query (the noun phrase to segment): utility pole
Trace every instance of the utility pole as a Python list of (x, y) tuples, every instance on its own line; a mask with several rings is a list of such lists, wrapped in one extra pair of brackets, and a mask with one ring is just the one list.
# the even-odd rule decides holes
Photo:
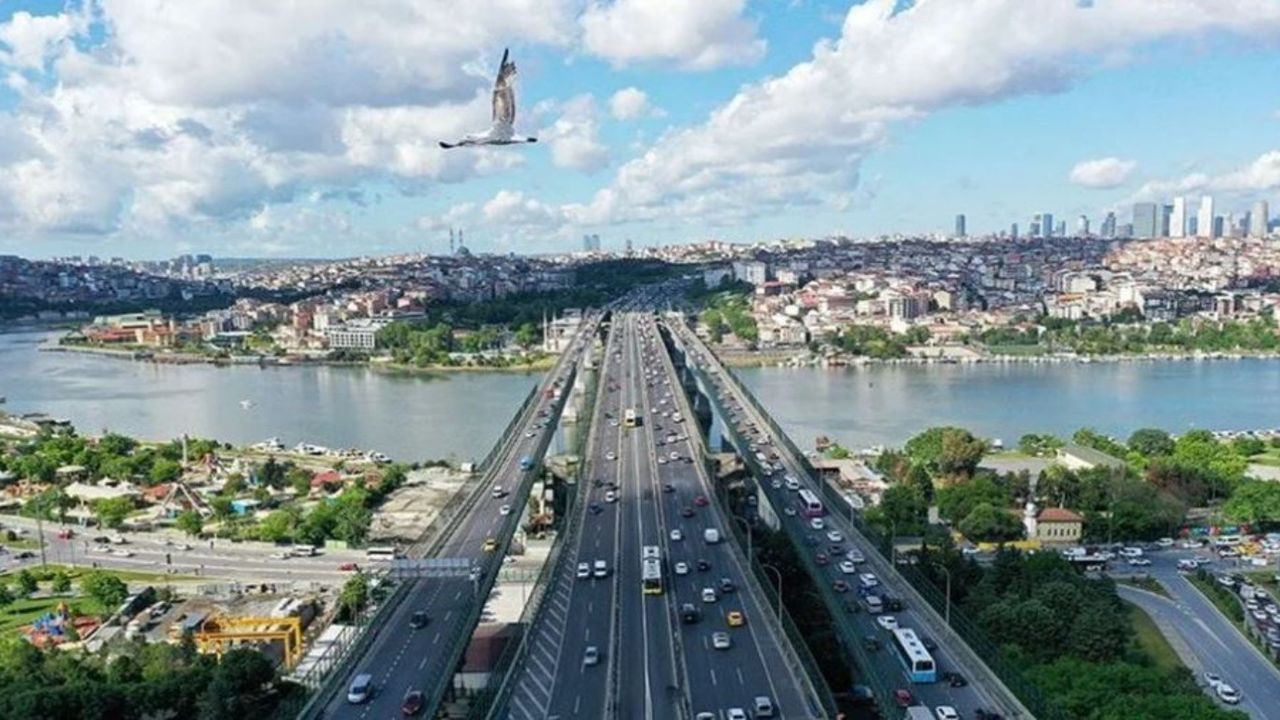
[(47, 565), (45, 543), (43, 528), (43, 512), (37, 513), (38, 535), (39, 548), (42, 568)]

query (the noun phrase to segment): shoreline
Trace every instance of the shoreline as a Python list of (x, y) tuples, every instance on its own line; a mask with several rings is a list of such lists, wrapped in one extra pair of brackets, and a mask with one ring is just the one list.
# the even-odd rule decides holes
[(881, 359), (861, 356), (832, 358), (814, 357), (807, 353), (781, 354), (776, 352), (736, 351), (725, 352), (717, 347), (716, 351), (725, 365), (734, 368), (791, 368), (834, 369), (894, 365), (921, 366), (947, 365), (1034, 364), (1105, 364), (1151, 362), (1188, 362), (1246, 360), (1280, 360), (1280, 352), (1249, 352), (1241, 351), (1205, 353), (1201, 352), (1178, 353), (1158, 352), (1114, 355), (1076, 355), (1072, 354), (1010, 355), (991, 354), (954, 357), (931, 356)]

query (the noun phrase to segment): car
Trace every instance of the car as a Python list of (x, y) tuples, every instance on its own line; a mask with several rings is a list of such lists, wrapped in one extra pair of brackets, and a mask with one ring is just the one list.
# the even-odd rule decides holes
[(292, 557), (288, 551), (280, 551), (269, 554), (272, 559), (282, 560), (286, 560)]
[(919, 639), (923, 647), (928, 651), (932, 652), (938, 649), (938, 645), (930, 636), (924, 635), (919, 635)]
[(703, 495), (699, 495), (694, 498), (694, 504), (700, 507), (706, 507), (709, 503), (708, 499)]
[(674, 571), (676, 575), (681, 576), (687, 575), (690, 571), (687, 563), (682, 561), (680, 562), (676, 562), (674, 566)]
[(862, 642), (864, 649), (871, 651), (877, 651), (881, 649), (881, 643), (879, 639), (872, 635), (868, 635), (863, 638)]
[(827, 539), (832, 543), (839, 543), (843, 542), (843, 536), (841, 532), (837, 530), (832, 530), (827, 532)]
[(711, 712), (704, 712), (706, 711), (697, 713), (694, 717), (694, 720), (718, 720), (716, 715)]
[(895, 704), (902, 708), (908, 707), (914, 704), (914, 698), (909, 691), (903, 688), (898, 688), (893, 691), (893, 696)]
[(739, 610), (734, 610), (726, 613), (726, 621), (729, 627), (742, 627), (745, 623), (745, 616), (743, 612)]
[(99, 553), (111, 553), (112, 549), (106, 545), (95, 545), (92, 551)]
[(698, 559), (696, 562), (696, 567), (698, 571), (703, 572), (711, 570), (711, 565), (708, 560), (702, 559)]
[(1226, 704), (1234, 705), (1239, 703), (1242, 698), (1241, 693), (1236, 689), (1225, 682), (1222, 682), (1214, 689), (1219, 699)]
[(826, 553), (822, 552), (815, 553), (815, 562), (819, 565), (825, 565), (828, 563), (829, 559)]
[(895, 616), (889, 615), (881, 615), (876, 620), (877, 624), (883, 629), (887, 631), (891, 631), (898, 628), (898, 624)]
[(420, 691), (416, 690), (412, 690), (405, 695), (401, 705), (402, 714), (406, 716), (417, 716), (423, 709), (425, 702), (424, 694)]
[(658, 456), (657, 459), (657, 463), (661, 465), (665, 465), (668, 462), (665, 456)]
[(959, 672), (949, 671), (942, 673), (942, 680), (953, 688), (960, 688), (968, 685), (967, 680)]
[(819, 545), (821, 541), (816, 535), (812, 534), (806, 534), (804, 542), (811, 547), (815, 547)]
[(681, 511), (682, 517), (688, 518), (692, 517), (696, 513), (691, 506), (685, 506)]
[(614, 503), (618, 501), (618, 497), (617, 493), (613, 490), (609, 490), (605, 492), (604, 501), (607, 503)]
[(771, 487), (774, 489), (782, 489), (783, 485), (782, 481), (778, 479), (773, 479), (771, 482)]
[(357, 563), (347, 561), (349, 562), (344, 562), (338, 565), (338, 570), (347, 572), (356, 571), (359, 569)]
[(599, 663), (600, 655), (599, 650), (597, 646), (592, 645), (585, 648), (583, 659), (583, 665), (588, 666), (594, 666)]
[(682, 622), (686, 624), (692, 624), (697, 623), (701, 616), (700, 611), (691, 603), (682, 603), (680, 613)]
[(839, 568), (843, 574), (852, 574), (856, 573), (856, 567), (853, 562), (847, 560), (839, 562)]
[(844, 593), (848, 591), (849, 587), (848, 583), (845, 580), (841, 579), (833, 582), (832, 586), (834, 591), (838, 593)]
[(667, 483), (663, 485), (663, 493), (675, 493), (675, 487), (671, 483)]
[(616, 453), (612, 451), (608, 451), (605, 455), (606, 460), (611, 461), (615, 461), (617, 458)]
[(117, 557), (128, 558), (133, 557), (134, 553), (128, 550), (118, 549), (111, 551), (112, 555)]
[(712, 633), (711, 639), (712, 647), (719, 650), (728, 650), (731, 646), (731, 640), (730, 635), (726, 632), (719, 631)]
[(1136, 567), (1143, 567), (1152, 565), (1151, 560), (1141, 557), (1129, 559), (1127, 562), (1128, 565)]
[(704, 603), (712, 603), (716, 602), (718, 598), (715, 589), (710, 587), (702, 588), (701, 594), (701, 598)]
[(669, 536), (671, 541), (681, 541), (683, 537), (682, 529), (676, 528), (671, 530)]
[(719, 582), (719, 590), (722, 594), (735, 592), (736, 586), (730, 578), (726, 577), (722, 577)]
[(793, 517), (797, 515), (797, 512), (795, 508), (791, 506), (786, 506), (784, 509), (784, 514), (790, 517)]
[(487, 553), (496, 551), (497, 547), (497, 543), (496, 539), (492, 537), (488, 537), (484, 542), (482, 547), (483, 551)]
[(599, 514), (603, 509), (600, 504), (592, 502), (588, 507), (588, 510), (593, 514)]
[(1217, 690), (1216, 689), (1223, 682), (1221, 677), (1215, 673), (1205, 671), (1203, 674), (1203, 678), (1209, 688)]
[(347, 702), (351, 704), (362, 704), (368, 700), (373, 694), (372, 674), (362, 673), (356, 676), (349, 687), (347, 698)]
[(959, 715), (953, 706), (946, 706), (944, 705), (935, 707), (935, 715), (938, 720), (959, 720)]
[(810, 519), (810, 523), (809, 524), (812, 529), (822, 531), (825, 527), (825, 523), (822, 517), (815, 517)]
[(412, 628), (416, 629), (420, 629), (426, 626), (429, 622), (429, 615), (424, 611), (415, 611), (412, 615), (409, 623)]
[(58, 531), (57, 536), (60, 539), (66, 540), (74, 537), (74, 531), (70, 529), (63, 529)]
[(747, 713), (741, 708), (728, 708), (726, 715), (726, 720), (747, 720)]

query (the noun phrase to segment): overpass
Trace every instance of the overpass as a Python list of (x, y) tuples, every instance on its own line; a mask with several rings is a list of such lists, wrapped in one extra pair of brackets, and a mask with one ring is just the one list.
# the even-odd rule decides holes
[[(570, 545), (551, 574), (548, 600), (533, 622), (519, 658), (488, 718), (515, 720), (588, 717), (617, 719), (726, 718), (730, 707), (751, 711), (755, 696), (769, 696), (780, 718), (819, 718), (833, 715), (829, 693), (819, 694), (774, 617), (715, 503), (705, 468), (700, 437), (666, 351), (650, 316), (620, 313), (610, 334), (586, 461), (586, 478), (579, 489), (579, 509), (563, 539)], [(642, 547), (657, 546), (662, 556), (662, 594), (642, 592)], [(607, 578), (579, 578), (578, 567), (603, 560), (611, 570)], [(620, 422), (629, 408), (640, 417), (636, 428)], [(704, 534), (709, 527), (726, 540), (707, 544)], [(697, 620), (686, 623), (682, 606), (696, 607)], [(602, 657), (596, 665), (585, 660), (590, 646)], [(730, 624), (729, 613), (741, 613), (744, 624)]]
[[(850, 506), (824, 483), (805, 458), (743, 385), (681, 320), (663, 323), (671, 350), (686, 369), (689, 390), (704, 397), (719, 419), (724, 434), (753, 476), (755, 500), (785, 534), (819, 590), (836, 627), (845, 652), (862, 672), (861, 681), (870, 687), (880, 708), (895, 708), (894, 691), (908, 689), (917, 702), (931, 707), (951, 705), (964, 717), (974, 717), (977, 710), (996, 711), (1009, 718), (1033, 718), (1032, 713), (952, 627), (885, 555), (885, 546), (870, 540)], [(877, 617), (858, 610), (859, 594), (841, 584), (857, 587), (857, 574), (873, 572), (881, 583), (881, 592), (905, 600), (903, 610), (892, 613), (900, 627), (909, 627), (937, 641), (932, 654), (940, 671), (960, 672), (969, 682), (965, 687), (951, 687), (949, 683), (912, 684), (902, 664), (895, 658), (889, 634), (877, 624)], [(814, 493), (829, 510), (822, 529), (814, 528), (799, 501), (799, 487)], [(853, 548), (865, 559), (852, 574), (840, 568), (841, 555)], [(887, 649), (878, 651), (863, 641), (873, 636)], [(1034, 688), (1018, 688), (1034, 695)]]
[[(589, 318), (571, 344), (536, 389), (498, 442), (484, 471), (459, 510), (428, 544), (415, 545), (407, 560), (394, 561), (389, 575), (400, 582), (347, 656), (327, 675), (325, 683), (298, 717), (352, 719), (398, 717), (405, 694), (420, 690), (425, 696), (424, 715), (432, 718), (442, 703), (472, 635), (527, 503), (528, 493), (556, 427), (583, 354), (589, 351), (599, 317)], [(361, 705), (347, 704), (346, 692), (355, 676), (371, 675), (373, 696)]]

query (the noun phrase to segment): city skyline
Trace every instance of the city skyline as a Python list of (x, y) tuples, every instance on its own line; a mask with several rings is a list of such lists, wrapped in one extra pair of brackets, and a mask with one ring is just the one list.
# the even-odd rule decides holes
[[(495, 2), (464, 19), (431, 17), (393, 0), (363, 11), (367, 24), (347, 23), (349, 10), (328, 2), (262, 14), (215, 11), (190, 2), (151, 12), (134, 2), (94, 3), (24, 0), (0, 7), (0, 145), (0, 252), (36, 257), (74, 254), (158, 258), (198, 251), (223, 256), (341, 256), (447, 250), (448, 227), (466, 227), (475, 252), (563, 253), (583, 248), (583, 235), (599, 236), (601, 250), (713, 239), (740, 242), (767, 238), (952, 233), (959, 213), (970, 237), (1008, 231), (1045, 207), (1071, 231), (1082, 214), (1101, 227), (1107, 211), (1127, 220), (1133, 203), (1213, 194), (1220, 214), (1245, 215), (1257, 201), (1280, 202), (1280, 151), (1271, 139), (1280, 125), (1280, 98), (1252, 91), (1253, 79), (1279, 72), (1280, 5), (1262, 0), (1178, 0), (1165, 9), (1133, 1), (792, 3), (788, 8), (743, 0), (721, 0), (663, 10), (632, 0), (590, 5), (574, 0), (536, 0), (538, 22), (514, 28)], [(520, 118), (544, 143), (514, 151), (467, 151), (444, 157), (435, 140), (486, 118), (493, 67), (507, 44), (521, 65)], [(1227, 112), (1189, 116), (1179, 109), (1214, 103), (1231, 97)], [(1143, 113), (1097, 112), (1140, 105)]]

